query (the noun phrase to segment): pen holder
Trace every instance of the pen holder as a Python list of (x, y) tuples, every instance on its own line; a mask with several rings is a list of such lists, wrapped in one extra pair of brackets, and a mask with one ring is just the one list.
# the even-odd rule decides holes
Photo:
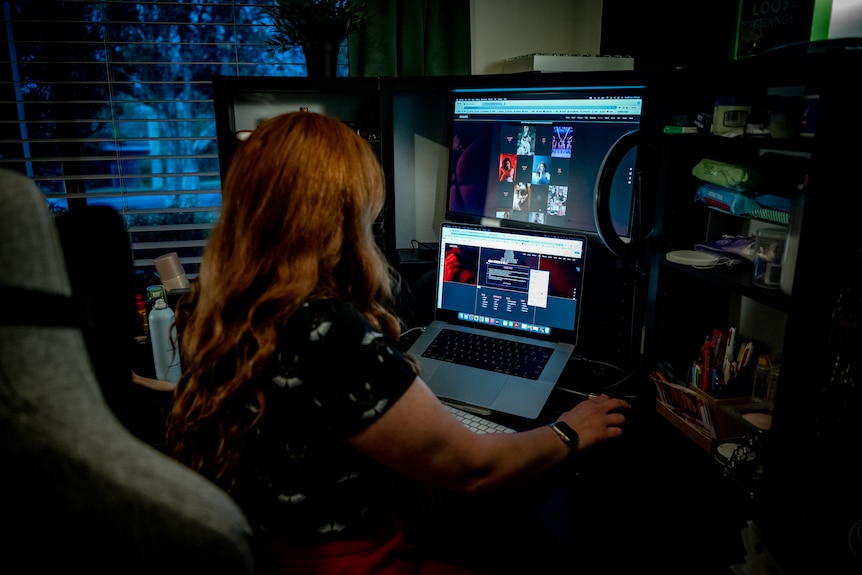
[(746, 431), (740, 422), (729, 416), (724, 407), (750, 403), (750, 398), (739, 398), (717, 399), (699, 389), (677, 383), (669, 382), (650, 375), (657, 391), (657, 410), (675, 425), (680, 428), (706, 450), (710, 451), (718, 443), (742, 437)]

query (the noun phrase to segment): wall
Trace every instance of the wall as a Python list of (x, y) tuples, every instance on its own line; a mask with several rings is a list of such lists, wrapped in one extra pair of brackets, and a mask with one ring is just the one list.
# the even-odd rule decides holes
[[(405, 250), (415, 246), (413, 242), (434, 243), (438, 242), (438, 231), (445, 214), (445, 199), (448, 177), (449, 148), (448, 143), (449, 131), (446, 120), (449, 116), (449, 98), (445, 95), (432, 92), (395, 93), (393, 104), (393, 124), (395, 140), (393, 144), (394, 165), (395, 221), (396, 248)], [(423, 110), (418, 115), (415, 110)]]
[(534, 0), (528, 3), (521, 0), (471, 0), (471, 30), (472, 74), (500, 73), (501, 59), (536, 53), (579, 54), (600, 55), (603, 0)]

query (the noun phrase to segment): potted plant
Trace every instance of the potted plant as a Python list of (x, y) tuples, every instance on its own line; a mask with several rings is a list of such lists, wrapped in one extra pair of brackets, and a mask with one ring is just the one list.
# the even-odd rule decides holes
[(265, 9), (271, 20), (272, 33), (267, 43), (273, 51), (284, 51), (298, 46), (302, 48), (306, 61), (306, 68), (309, 76), (334, 76), (336, 67), (339, 47), (349, 34), (363, 27), (368, 19), (364, 0), (275, 0), (274, 4)]

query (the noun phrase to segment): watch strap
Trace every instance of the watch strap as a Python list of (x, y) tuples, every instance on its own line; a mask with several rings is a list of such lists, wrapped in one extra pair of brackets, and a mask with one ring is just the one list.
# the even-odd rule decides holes
[(557, 421), (549, 424), (549, 426), (569, 448), (571, 453), (572, 452), (576, 451), (579, 438), (577, 433), (567, 424), (561, 421)]

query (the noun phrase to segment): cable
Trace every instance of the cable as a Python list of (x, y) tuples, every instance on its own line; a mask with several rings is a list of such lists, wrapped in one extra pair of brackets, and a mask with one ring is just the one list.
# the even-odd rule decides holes
[(575, 390), (558, 386), (557, 389), (564, 392), (582, 396), (587, 398), (591, 398), (602, 394), (606, 394), (628, 400), (635, 400), (639, 399), (639, 395), (635, 393), (623, 394), (614, 394), (613, 391), (629, 381), (635, 376), (641, 372), (641, 366), (639, 363), (636, 367), (629, 371), (610, 363), (592, 359), (581, 356), (574, 356), (572, 360), (601, 366), (612, 369), (624, 375), (614, 382), (589, 392)]
[(432, 243), (425, 242), (421, 242), (415, 239), (411, 239), (411, 247), (419, 251), (427, 251), (436, 252), (437, 248), (436, 244)]
[(858, 563), (862, 564), (862, 520), (858, 520), (851, 528), (848, 534), (848, 545), (851, 553)]
[(421, 327), (417, 327), (411, 328), (401, 333), (402, 338), (410, 333), (418, 330), (419, 331), (423, 333), (426, 329), (426, 327), (424, 326), (419, 326)]

